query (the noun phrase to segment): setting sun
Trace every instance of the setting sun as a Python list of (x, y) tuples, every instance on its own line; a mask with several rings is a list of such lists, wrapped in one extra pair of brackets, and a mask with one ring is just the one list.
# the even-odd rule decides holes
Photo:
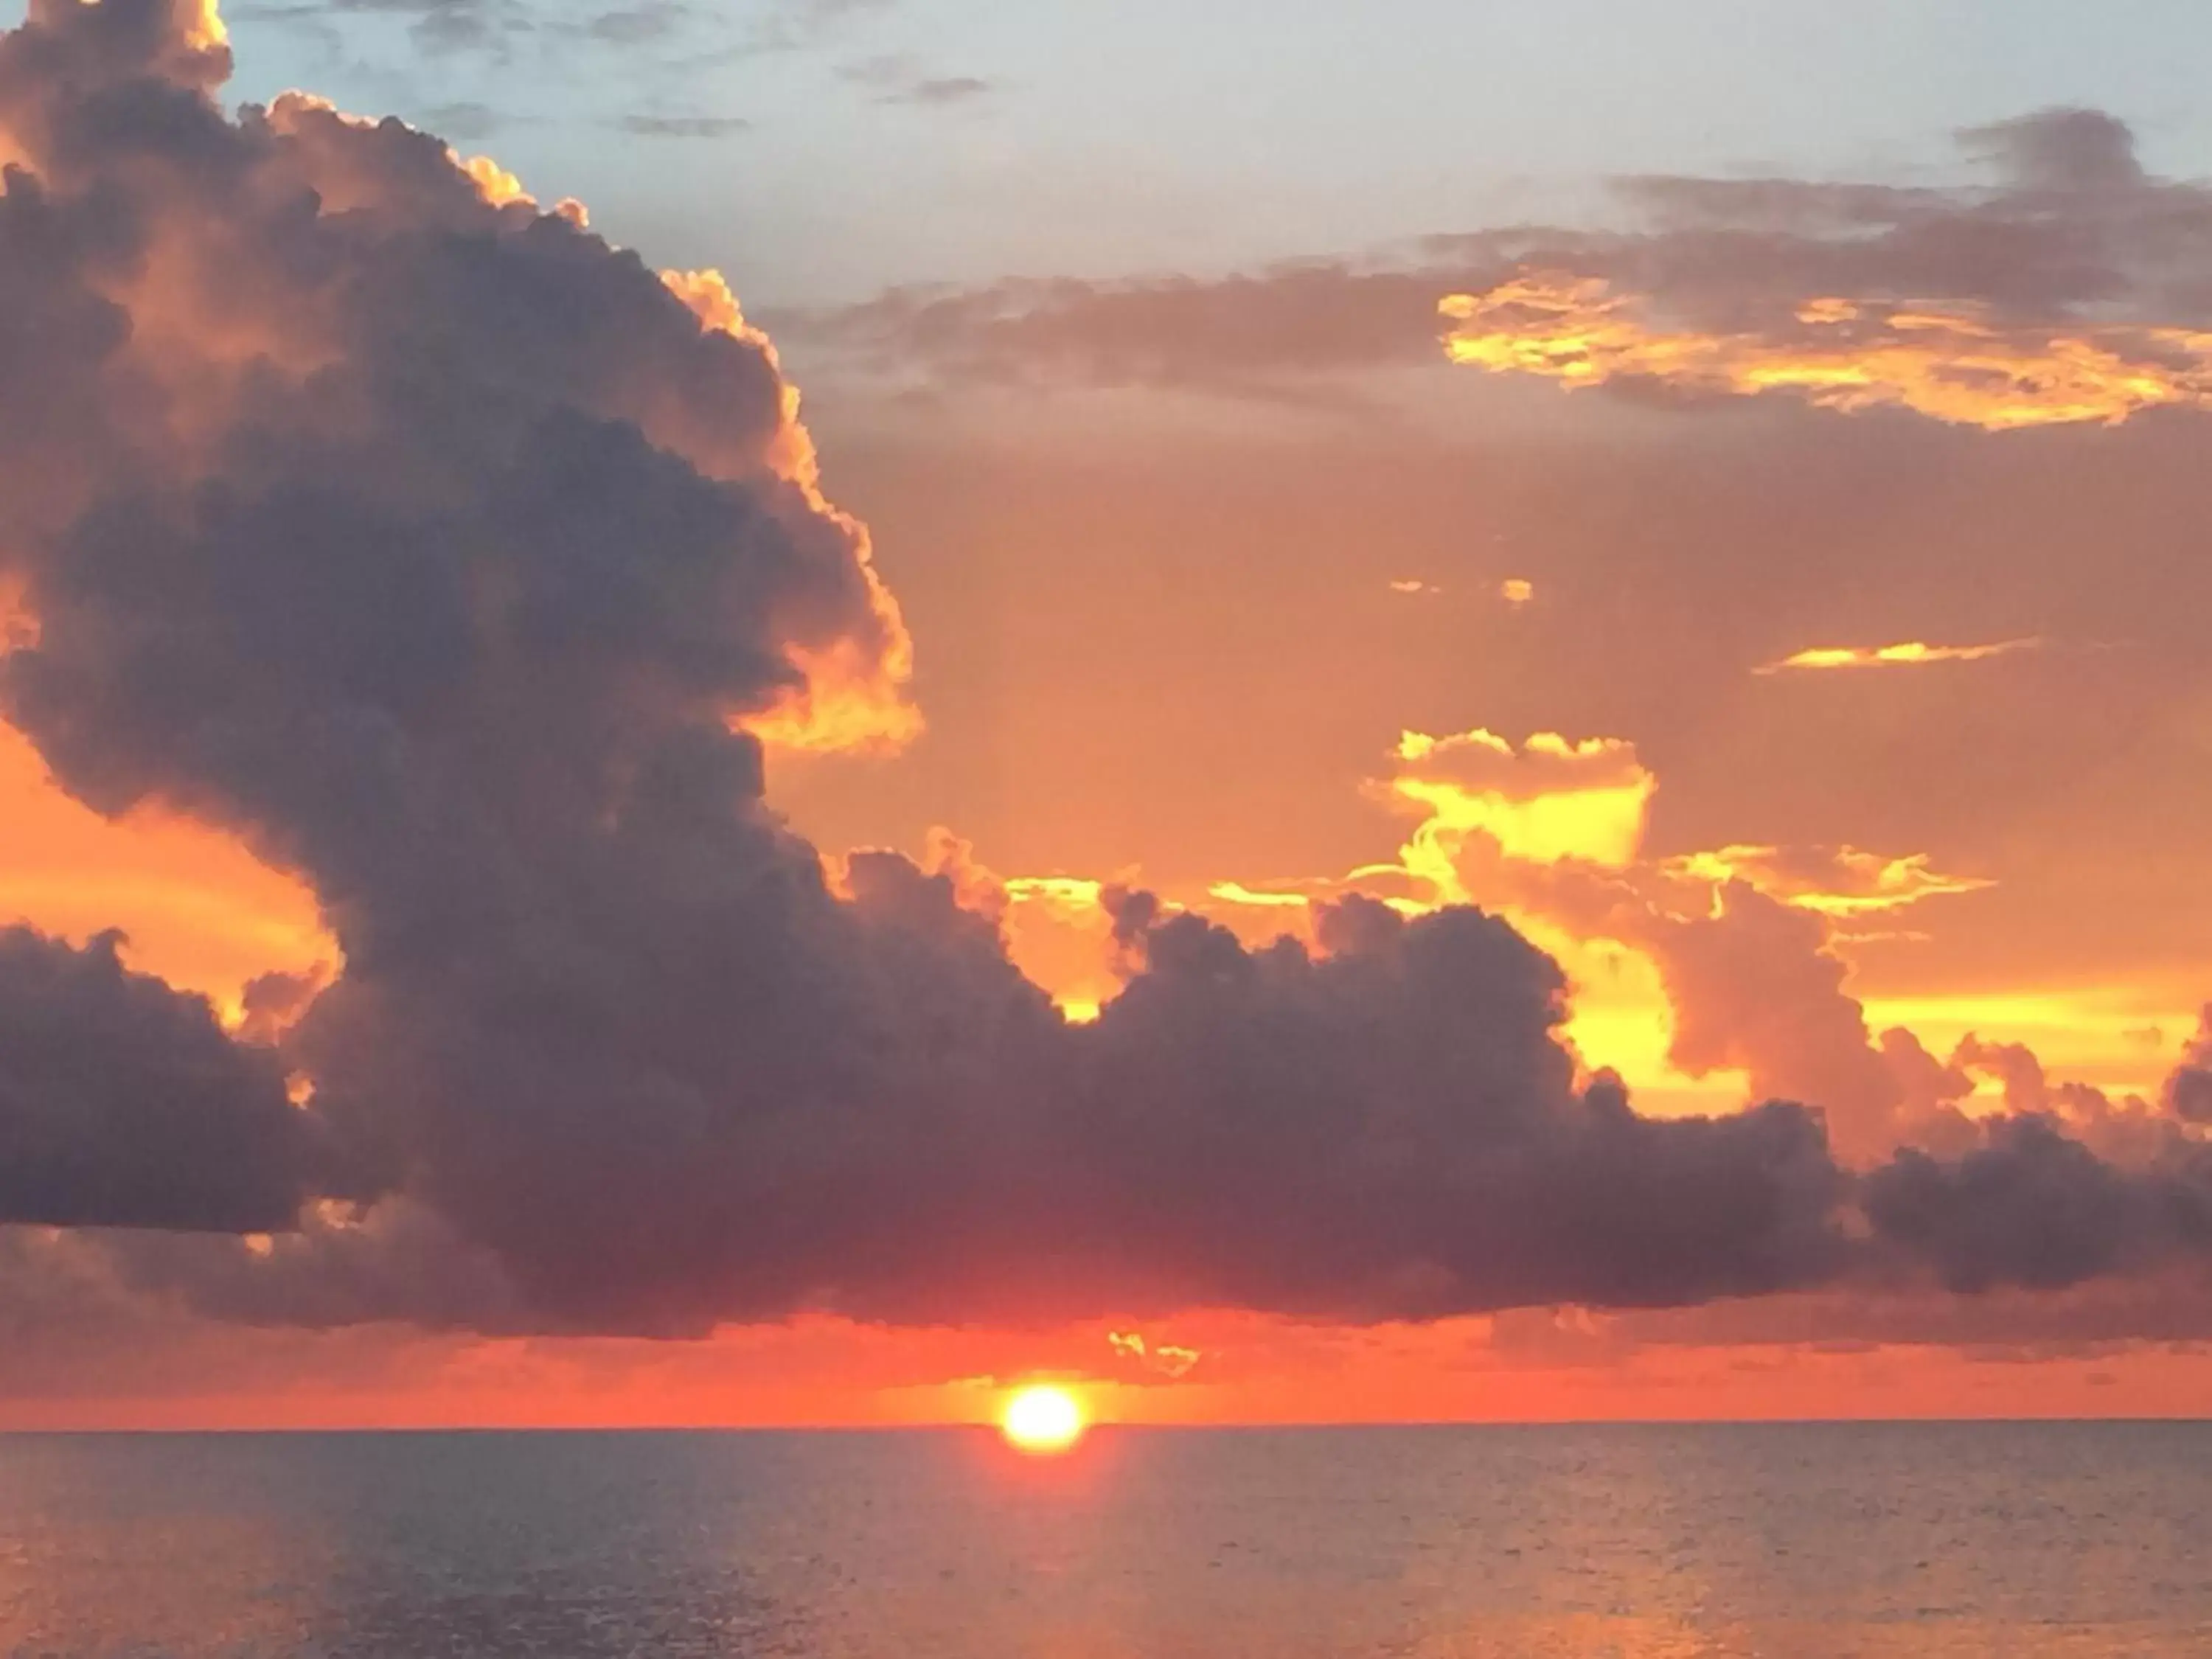
[(1066, 1451), (1081, 1438), (1086, 1425), (1083, 1407), (1067, 1389), (1050, 1385), (1036, 1385), (1018, 1389), (1008, 1399), (1001, 1416), (1002, 1432), (1009, 1443), (1024, 1452), (1043, 1455)]

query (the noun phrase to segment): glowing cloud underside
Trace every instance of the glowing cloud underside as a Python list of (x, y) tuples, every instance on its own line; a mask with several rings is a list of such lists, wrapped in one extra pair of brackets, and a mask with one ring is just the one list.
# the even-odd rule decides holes
[(1876, 647), (1852, 647), (1808, 648), (1754, 670), (1764, 677), (1789, 672), (1880, 668), (1976, 662), (2038, 649), (2045, 643), (2040, 638), (2028, 637), (1977, 645), (1946, 646), (1912, 641)]
[(1637, 378), (1710, 395), (1790, 392), (1821, 407), (1851, 411), (1897, 406), (1947, 422), (1995, 430), (2074, 423), (2117, 424), (2149, 409), (2212, 407), (2212, 333), (2161, 326), (2118, 326), (2068, 331), (2002, 325), (1967, 308), (1870, 305), (1825, 298), (1802, 305), (1786, 327), (1766, 332), (1710, 333), (1655, 323), (1640, 303), (1596, 278), (1536, 272), (1486, 291), (1445, 296), (1438, 310), (1451, 325), (1443, 348), (1454, 363), (1553, 379), (1570, 390)]

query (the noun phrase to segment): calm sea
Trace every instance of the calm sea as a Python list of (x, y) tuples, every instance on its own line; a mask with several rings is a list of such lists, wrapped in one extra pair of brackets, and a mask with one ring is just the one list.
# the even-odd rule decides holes
[(1589, 1659), (2184, 1656), (2212, 1656), (2212, 1425), (2002, 1425), (1104, 1431), (1066, 1461), (1021, 1461), (982, 1432), (0, 1437), (0, 1653), (137, 1659), (493, 1659), (801, 1655), (807, 1659), (1350, 1659), (1350, 1656)]

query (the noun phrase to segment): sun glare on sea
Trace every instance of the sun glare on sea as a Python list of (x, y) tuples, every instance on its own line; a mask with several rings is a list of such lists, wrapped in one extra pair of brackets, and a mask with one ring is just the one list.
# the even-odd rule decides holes
[(1084, 1410), (1077, 1398), (1066, 1389), (1042, 1384), (1018, 1389), (1006, 1401), (1000, 1419), (1006, 1441), (1019, 1450), (1034, 1455), (1052, 1455), (1067, 1451), (1082, 1437), (1086, 1425)]

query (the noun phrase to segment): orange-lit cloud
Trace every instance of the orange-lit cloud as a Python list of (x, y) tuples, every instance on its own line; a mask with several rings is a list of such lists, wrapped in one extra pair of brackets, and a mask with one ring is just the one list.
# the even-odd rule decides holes
[(1943, 422), (1996, 430), (2082, 422), (2119, 423), (2148, 409), (2212, 407), (2212, 331), (2148, 325), (2069, 331), (2008, 325), (1963, 307), (1909, 307), (1816, 298), (1800, 306), (1789, 331), (1712, 333), (1652, 323), (1637, 301), (1600, 278), (1539, 270), (1480, 292), (1449, 295), (1439, 302), (1449, 359), (1461, 365), (1553, 379), (1571, 391), (1635, 378), (1704, 394), (1794, 393), (1820, 407), (1851, 411), (1898, 406)]
[(1931, 645), (1916, 641), (1875, 647), (1850, 647), (1808, 648), (1756, 668), (1753, 672), (1765, 677), (1790, 672), (1875, 668), (1975, 662), (2038, 649), (2045, 642), (2039, 637), (2027, 637), (1976, 645)]
[[(744, 716), (740, 725), (772, 745), (801, 751), (893, 750), (919, 736), (923, 720), (908, 690), (913, 672), (913, 641), (896, 599), (877, 572), (867, 527), (830, 503), (821, 489), (818, 455), (800, 416), (801, 393), (785, 375), (781, 422), (766, 450), (771, 467), (801, 495), (816, 516), (835, 522), (846, 532), (878, 636), (866, 641), (842, 635), (821, 646), (799, 644), (790, 653), (802, 679), (770, 709)], [(781, 361), (769, 336), (748, 322), (732, 288), (720, 270), (664, 270), (661, 281), (697, 316), (704, 327), (745, 342), (781, 372)]]
[(1199, 1365), (1204, 1356), (1198, 1349), (1168, 1343), (1151, 1342), (1139, 1332), (1109, 1331), (1107, 1340), (1114, 1354), (1134, 1363), (1140, 1369), (1176, 1381), (1183, 1378)]
[(1989, 879), (1950, 874), (1935, 869), (1928, 854), (1887, 856), (1852, 848), (1783, 849), (1769, 846), (1731, 846), (1665, 860), (1661, 868), (1698, 880), (1721, 883), (1739, 879), (1791, 905), (1838, 917), (1897, 910), (1931, 897), (1982, 890), (1996, 884)]
[(1407, 867), (1449, 896), (1462, 892), (1454, 862), (1458, 848), (1472, 835), (1487, 836), (1510, 857), (1542, 863), (1573, 858), (1610, 867), (1626, 865), (1636, 855), (1656, 779), (1638, 762), (1632, 744), (1606, 738), (1571, 742), (1554, 733), (1538, 732), (1519, 746), (1483, 728), (1438, 738), (1417, 732), (1404, 734), (1395, 752), (1396, 768), (1376, 788), (1386, 797), (1424, 820), (1403, 853)]

